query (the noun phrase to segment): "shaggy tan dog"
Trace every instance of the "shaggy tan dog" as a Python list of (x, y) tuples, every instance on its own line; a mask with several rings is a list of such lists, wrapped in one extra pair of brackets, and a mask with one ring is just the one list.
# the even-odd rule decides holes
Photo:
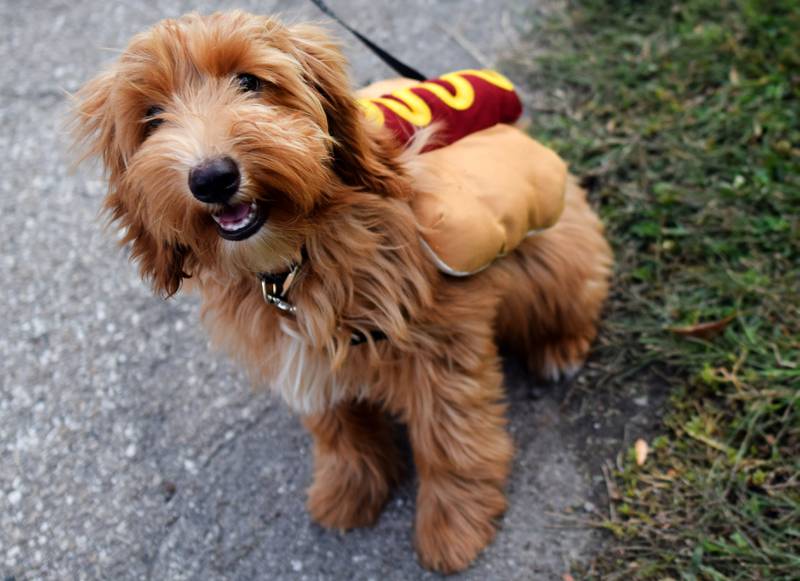
[[(301, 416), (314, 438), (314, 479), (307, 496), (311, 516), (326, 528), (345, 529), (374, 524), (399, 474), (399, 458), (390, 431), (390, 416), (407, 424), (419, 481), (416, 509), (416, 545), (422, 565), (444, 572), (462, 571), (491, 540), (506, 505), (504, 489), (514, 451), (507, 432), (496, 338), (516, 349), (538, 375), (552, 379), (577, 371), (595, 335), (598, 314), (607, 291), (611, 256), (599, 222), (574, 183), (569, 187), (565, 212), (556, 226), (533, 238), (477, 276), (459, 279), (440, 274), (420, 246), (419, 227), (409, 205), (419, 187), (413, 178), (416, 153), (400, 150), (389, 134), (365, 121), (351, 90), (342, 53), (321, 29), (306, 25), (286, 27), (274, 19), (237, 12), (167, 20), (135, 38), (116, 62), (77, 94), (78, 138), (103, 159), (110, 183), (105, 206), (122, 231), (142, 274), (161, 295), (174, 295), (184, 280), (203, 297), (203, 317), (217, 343), (247, 365), (259, 383), (272, 385)], [(302, 260), (289, 294), (297, 313), (289, 318), (263, 300), (256, 273), (280, 273)], [(364, 333), (365, 344), (350, 344), (353, 331)]]

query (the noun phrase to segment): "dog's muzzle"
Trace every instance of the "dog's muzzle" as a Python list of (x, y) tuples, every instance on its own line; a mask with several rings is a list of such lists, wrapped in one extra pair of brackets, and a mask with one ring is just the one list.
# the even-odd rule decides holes
[(268, 215), (267, 208), (255, 201), (230, 201), (238, 193), (241, 181), (241, 176), (237, 163), (231, 158), (227, 156), (203, 161), (190, 170), (188, 178), (189, 188), (195, 198), (202, 202), (222, 206), (212, 212), (212, 217), (216, 223), (219, 235), (226, 240), (239, 241), (249, 238), (259, 230), (266, 220)]

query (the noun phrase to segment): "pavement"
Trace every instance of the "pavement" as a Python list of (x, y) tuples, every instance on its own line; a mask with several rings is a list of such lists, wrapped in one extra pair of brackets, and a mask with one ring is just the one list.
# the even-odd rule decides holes
[[(63, 127), (69, 93), (93, 76), (133, 34), (164, 17), (238, 7), (261, 13), (280, 12), (293, 21), (321, 17), (308, 3), (283, 1), (43, 1), (24, 3), (1, 0), (0, 136), (0, 395), (0, 579), (164, 579), (379, 579), (383, 581), (438, 578), (419, 567), (412, 546), (414, 477), (399, 489), (374, 528), (343, 533), (325, 531), (311, 522), (303, 506), (311, 468), (310, 440), (295, 417), (269, 393), (253, 391), (243, 374), (210, 348), (198, 321), (198, 302), (190, 296), (164, 301), (151, 296), (96, 215), (105, 189), (96, 165), (69, 170), (73, 157)], [(606, 431), (601, 405), (588, 400), (564, 412), (564, 388), (546, 389), (531, 384), (513, 361), (507, 363), (511, 429), (518, 448), (508, 492), (511, 505), (495, 542), (460, 579), (560, 579), (574, 561), (590, 557), (597, 541), (588, 527), (574, 524), (578, 516), (596, 514), (601, 480), (592, 445), (618, 446), (624, 434), (614, 425)], [(401, 58), (431, 74), (491, 63), (516, 49), (519, 31), (530, 19), (526, 0), (411, 0), (329, 0), (344, 18)], [(342, 29), (330, 25), (346, 43), (355, 79), (362, 84), (392, 73)]]

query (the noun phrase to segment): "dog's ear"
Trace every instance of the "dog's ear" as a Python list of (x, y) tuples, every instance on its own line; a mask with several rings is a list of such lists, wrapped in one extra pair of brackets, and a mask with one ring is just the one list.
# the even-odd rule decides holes
[(191, 278), (186, 271), (192, 256), (188, 248), (179, 243), (157, 239), (148, 229), (136, 210), (129, 208), (128, 196), (125, 191), (118, 187), (109, 193), (104, 203), (104, 208), (108, 214), (110, 223), (115, 224), (124, 232), (119, 244), (130, 247), (130, 259), (138, 265), (140, 276), (145, 280), (150, 282), (153, 290), (156, 294), (169, 298), (178, 291), (184, 278)]
[(368, 121), (357, 103), (348, 77), (346, 60), (338, 44), (334, 42), (324, 29), (309, 24), (299, 24), (289, 28), (290, 39), (297, 51), (296, 57), (304, 68), (308, 82), (317, 92), (327, 119), (328, 130), (333, 140), (333, 157), (334, 169), (341, 179), (349, 185), (363, 187), (371, 191), (382, 191), (391, 185), (402, 170), (391, 145), (378, 139), (376, 129), (369, 126)]
[(78, 162), (93, 157), (99, 157), (103, 162), (108, 175), (117, 178), (124, 170), (124, 160), (115, 138), (114, 117), (112, 113), (111, 97), (117, 70), (110, 68), (86, 83), (77, 93), (72, 96), (73, 112), (71, 127), (74, 140), (80, 154)]
[(124, 232), (121, 245), (130, 245), (131, 259), (137, 263), (142, 278), (151, 282), (154, 292), (168, 297), (176, 293), (183, 279), (190, 276), (184, 272), (189, 255), (188, 250), (179, 244), (159, 241), (148, 231), (134, 201), (135, 197), (126, 187), (124, 178), (126, 163), (117, 139), (113, 112), (112, 97), (116, 71), (112, 68), (92, 79), (73, 96), (73, 115), (72, 132), (80, 154), (79, 160), (95, 157), (102, 159), (108, 181), (108, 193), (104, 202), (104, 209), (109, 217), (109, 222), (117, 225)]

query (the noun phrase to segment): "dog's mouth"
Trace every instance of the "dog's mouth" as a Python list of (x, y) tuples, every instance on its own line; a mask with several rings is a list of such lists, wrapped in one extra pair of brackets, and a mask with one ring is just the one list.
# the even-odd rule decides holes
[(254, 201), (252, 202), (241, 202), (222, 205), (220, 209), (213, 212), (212, 217), (216, 223), (218, 233), (222, 238), (232, 241), (242, 241), (255, 234), (265, 222), (268, 216), (268, 211), (264, 206)]

